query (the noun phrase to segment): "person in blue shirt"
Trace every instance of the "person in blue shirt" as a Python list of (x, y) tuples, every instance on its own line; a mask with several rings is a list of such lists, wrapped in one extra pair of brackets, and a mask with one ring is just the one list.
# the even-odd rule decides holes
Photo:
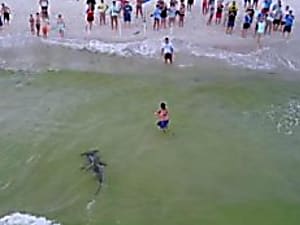
[(123, 8), (123, 15), (125, 26), (128, 24), (128, 27), (130, 27), (131, 21), (131, 16), (133, 9), (129, 2), (130, 1), (125, 1), (125, 4)]
[(161, 12), (160, 5), (156, 5), (156, 7), (154, 11), (151, 15), (151, 17), (155, 18), (154, 19), (153, 28), (153, 30), (157, 30), (157, 32), (160, 28)]
[(292, 26), (293, 28), (295, 18), (293, 14), (293, 11), (291, 10), (290, 9), (289, 14), (288, 13), (285, 17), (285, 25), (283, 31), (283, 35), (285, 38), (285, 34), (288, 33), (287, 37), (291, 37), (290, 36), (292, 30)]
[(264, 0), (263, 4), (263, 8), (262, 11), (264, 14), (268, 13), (270, 9), (272, 4), (272, 0)]

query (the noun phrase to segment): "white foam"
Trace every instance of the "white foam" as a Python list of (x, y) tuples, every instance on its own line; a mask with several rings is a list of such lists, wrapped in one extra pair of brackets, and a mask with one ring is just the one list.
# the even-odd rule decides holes
[(3, 216), (5, 217), (0, 218), (0, 225), (60, 225), (60, 224), (47, 219), (44, 217), (34, 216), (29, 214), (25, 214), (17, 212), (9, 215)]

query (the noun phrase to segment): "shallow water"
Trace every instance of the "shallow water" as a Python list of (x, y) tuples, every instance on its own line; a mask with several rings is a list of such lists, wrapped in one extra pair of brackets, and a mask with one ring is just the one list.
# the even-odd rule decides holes
[[(295, 121), (299, 118), (297, 111), (300, 99), (300, 84), (298, 80), (283, 79), (281, 74), (256, 73), (250, 70), (233, 69), (222, 64), (215, 65), (207, 63), (205, 67), (177, 69), (161, 66), (146, 74), (136, 70), (107, 75), (66, 71), (45, 73), (3, 72), (0, 78), (1, 103), (0, 108), (0, 148), (0, 181), (3, 188), (0, 192), (0, 215), (13, 211), (23, 211), (47, 217), (64, 224), (114, 224), (194, 224), (262, 225), (268, 223), (275, 225), (292, 225), (300, 223), (299, 175), (299, 150), (300, 130)], [(107, 182), (99, 196), (94, 196), (97, 185), (92, 176), (79, 170), (82, 160), (78, 155), (83, 151), (95, 146), (101, 148), (101, 154), (108, 163)], [(161, 99), (168, 101), (172, 120), (170, 133), (163, 135), (154, 126), (153, 112)], [(277, 129), (278, 121), (282, 122), (286, 115), (291, 123), (286, 123), (292, 133)]]

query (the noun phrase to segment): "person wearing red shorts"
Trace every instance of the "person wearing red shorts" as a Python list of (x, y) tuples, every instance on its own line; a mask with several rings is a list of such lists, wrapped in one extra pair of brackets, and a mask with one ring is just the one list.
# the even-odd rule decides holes
[(220, 2), (218, 2), (216, 13), (216, 18), (215, 22), (216, 24), (220, 24), (221, 22), (223, 11), (224, 7), (222, 3)]

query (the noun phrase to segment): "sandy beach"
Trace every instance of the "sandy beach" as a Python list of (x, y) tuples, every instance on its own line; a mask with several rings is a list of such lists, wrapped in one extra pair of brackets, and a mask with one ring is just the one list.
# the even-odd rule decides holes
[[(142, 19), (133, 19), (132, 27), (127, 29), (122, 27), (119, 31), (111, 31), (109, 24), (109, 17), (107, 14), (108, 24), (100, 27), (98, 20), (98, 15), (92, 31), (89, 35), (85, 30), (85, 1), (67, 0), (50, 0), (50, 11), (51, 15), (50, 20), (52, 27), (48, 40), (42, 40), (45, 44), (52, 45), (58, 45), (64, 47), (122, 56), (141, 56), (155, 58), (159, 57), (159, 52), (162, 39), (166, 36), (170, 37), (175, 47), (176, 55), (181, 54), (186, 58), (203, 57), (216, 58), (251, 69), (273, 69), (286, 67), (292, 70), (300, 70), (299, 50), (294, 48), (300, 43), (300, 32), (296, 24), (291, 40), (283, 39), (281, 33), (275, 33), (270, 36), (265, 36), (262, 42), (264, 47), (259, 50), (255, 40), (250, 33), (247, 38), (241, 38), (241, 19), (244, 14), (244, 10), (241, 5), (242, 1), (238, 1), (239, 5), (239, 10), (236, 28), (233, 35), (226, 35), (224, 31), (226, 29), (221, 25), (216, 25), (206, 26), (207, 17), (201, 15), (200, 1), (197, 1), (191, 13), (187, 12), (186, 19), (186, 23), (184, 28), (175, 27), (171, 29), (163, 29), (157, 32), (152, 30), (152, 21), (150, 15), (154, 7), (154, 1), (144, 4), (144, 10), (146, 13), (146, 31)], [(26, 0), (26, 3), (20, 7), (21, 0), (10, 0), (6, 2), (12, 10), (12, 21), (10, 26), (3, 29), (0, 33), (0, 46), (3, 48), (11, 48), (6, 53), (5, 58), (1, 53), (0, 65), (7, 64), (10, 60), (10, 51), (19, 51), (15, 48), (33, 45), (40, 40), (31, 36), (28, 23), (29, 15), (37, 12), (39, 8), (36, 0)], [(66, 33), (64, 39), (60, 39), (55, 28), (56, 19), (58, 14), (62, 14), (66, 24)], [(298, 1), (289, 0), (288, 3), (294, 8), (300, 7)], [(22, 52), (21, 55), (26, 53)]]

